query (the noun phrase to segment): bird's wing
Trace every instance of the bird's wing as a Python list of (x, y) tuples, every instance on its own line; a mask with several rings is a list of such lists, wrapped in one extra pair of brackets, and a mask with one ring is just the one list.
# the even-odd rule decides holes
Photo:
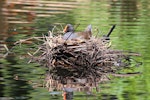
[(64, 34), (63, 39), (66, 39), (64, 40), (69, 39), (74, 39), (78, 37), (75, 33), (69, 32), (68, 32)]

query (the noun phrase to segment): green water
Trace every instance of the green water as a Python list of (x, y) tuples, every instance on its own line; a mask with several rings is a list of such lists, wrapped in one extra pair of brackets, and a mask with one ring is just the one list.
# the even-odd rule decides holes
[[(74, 100), (150, 100), (150, 38), (150, 18), (149, 20), (150, 15), (149, 10), (150, 1), (148, 0), (93, 0), (77, 0), (67, 4), (71, 6), (77, 6), (75, 7), (67, 7), (63, 5), (62, 9), (64, 8), (72, 10), (64, 10), (64, 13), (60, 14), (53, 14), (53, 16), (45, 17), (36, 17), (32, 23), (28, 24), (9, 23), (4, 20), (6, 16), (3, 13), (3, 3), (0, 4), (1, 9), (0, 12), (0, 23), (2, 24), (0, 34), (1, 43), (0, 64), (0, 99), (15, 100), (62, 100), (61, 93), (57, 96), (51, 96), (46, 88), (43, 88), (42, 84), (44, 79), (44, 75), (46, 68), (41, 67), (37, 64), (33, 63), (28, 64), (28, 60), (25, 55), (27, 54), (28, 49), (24, 49), (29, 46), (32, 50), (39, 43), (30, 45), (30, 44), (23, 46), (23, 45), (13, 48), (16, 53), (12, 53), (5, 57), (6, 51), (3, 45), (7, 44), (8, 48), (12, 48), (13, 42), (23, 38), (34, 36), (41, 36), (51, 30), (54, 24), (60, 23), (64, 25), (68, 23), (75, 25), (80, 23), (80, 26), (76, 29), (77, 31), (82, 30), (89, 24), (92, 24), (94, 32), (96, 28), (100, 30), (99, 37), (107, 33), (113, 24), (116, 24), (117, 26), (111, 35), (112, 44), (112, 48), (122, 50), (126, 50), (140, 53), (142, 57), (135, 57), (135, 59), (143, 63), (141, 66), (133, 68), (129, 71), (137, 72), (141, 72), (141, 74), (136, 76), (116, 78), (113, 77), (111, 81), (100, 85), (100, 92), (96, 93), (95, 91), (96, 96), (88, 96), (83, 93), (74, 92)], [(16, 17), (19, 18), (25, 15), (19, 13)], [(52, 8), (57, 8), (57, 3)], [(18, 34), (11, 34), (15, 31)], [(59, 5), (62, 1), (57, 1)], [(34, 10), (38, 15), (38, 10)], [(48, 10), (48, 12), (56, 12), (54, 11)], [(43, 15), (47, 15), (46, 14), (43, 10)], [(70, 0), (63, 0), (68, 2)]]

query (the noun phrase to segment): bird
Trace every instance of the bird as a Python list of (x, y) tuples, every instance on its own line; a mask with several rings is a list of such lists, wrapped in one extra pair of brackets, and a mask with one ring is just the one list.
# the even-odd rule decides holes
[(76, 39), (83, 39), (87, 40), (91, 38), (90, 37), (92, 36), (92, 25), (91, 24), (87, 26), (85, 30), (81, 32), (75, 32), (73, 25), (69, 24), (67, 24), (64, 29), (63, 32), (66, 34), (63, 35), (63, 39), (67, 40)]

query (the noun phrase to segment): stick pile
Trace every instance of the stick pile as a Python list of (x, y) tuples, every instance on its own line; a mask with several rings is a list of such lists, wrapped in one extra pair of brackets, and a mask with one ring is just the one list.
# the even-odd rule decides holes
[[(66, 84), (70, 84), (74, 83), (76, 84), (85, 85), (84, 86), (89, 83), (95, 83), (95, 85), (103, 80), (104, 77), (109, 78), (107, 76), (111, 74), (114, 75), (120, 70), (125, 68), (130, 65), (130, 56), (138, 56), (138, 54), (121, 51), (117, 50), (113, 50), (109, 48), (109, 41), (102, 38), (97, 38), (93, 37), (89, 40), (79, 40), (81, 39), (75, 40), (63, 40), (61, 36), (51, 37), (53, 36), (47, 36), (49, 37), (45, 37), (45, 40), (43, 44), (39, 46), (39, 48), (36, 52), (36, 57), (33, 57), (33, 61), (34, 60), (38, 61), (43, 67), (43, 65), (49, 68), (49, 70), (47, 74), (47, 78), (50, 82), (48, 82), (50, 86), (55, 85), (53, 84), (59, 83), (63, 85)], [(53, 83), (52, 81), (56, 80)]]

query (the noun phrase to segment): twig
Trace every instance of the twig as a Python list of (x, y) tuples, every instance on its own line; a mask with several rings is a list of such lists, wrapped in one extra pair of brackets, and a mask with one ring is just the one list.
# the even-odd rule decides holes
[(14, 45), (22, 43), (29, 40), (35, 39), (39, 41), (43, 41), (41, 39), (45, 38), (43, 37), (33, 37), (25, 39), (20, 39), (20, 40), (14, 43)]

